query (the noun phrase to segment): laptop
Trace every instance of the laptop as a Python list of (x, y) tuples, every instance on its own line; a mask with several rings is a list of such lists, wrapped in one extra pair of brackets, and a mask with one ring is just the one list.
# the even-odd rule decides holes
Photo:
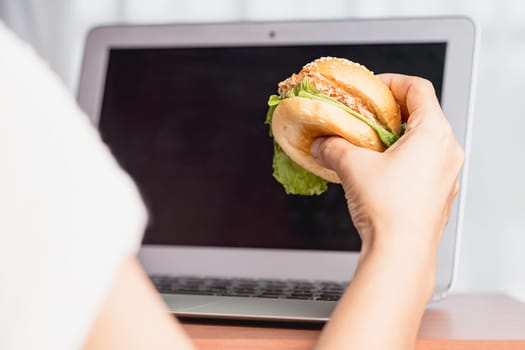
[[(337, 301), (352, 277), (357, 263), (361, 242), (350, 218), (341, 186), (332, 183), (324, 195), (307, 197), (288, 195), (272, 176), (272, 140), (264, 123), (268, 97), (276, 92), (278, 83), (315, 58), (326, 56), (344, 57), (362, 63), (375, 72), (395, 72), (425, 77), (431, 81), (458, 140), (468, 155), (473, 78), (477, 42), (475, 25), (470, 19), (462, 17), (433, 18), (198, 24), (105, 26), (93, 29), (87, 39), (78, 95), (80, 105), (98, 127), (104, 141), (122, 166), (136, 180), (151, 217), (138, 257), (172, 312), (183, 317), (218, 318), (317, 322), (328, 320)], [(437, 280), (433, 301), (446, 297), (454, 280), (466, 185), (467, 158), (461, 178), (462, 189), (455, 202), (439, 248)]]

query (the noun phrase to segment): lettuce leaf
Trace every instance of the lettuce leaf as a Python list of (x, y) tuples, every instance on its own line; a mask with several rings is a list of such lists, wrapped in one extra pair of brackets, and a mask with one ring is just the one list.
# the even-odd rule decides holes
[[(274, 140), (273, 176), (277, 181), (283, 185), (287, 194), (306, 195), (319, 195), (325, 192), (328, 187), (328, 182), (304, 169), (290, 159), (278, 144)], [(372, 120), (370, 120), (342, 103), (334, 99), (315, 90), (308, 79), (304, 79), (299, 86), (288, 92), (284, 98), (277, 95), (270, 95), (268, 102), (269, 109), (267, 113), (265, 123), (270, 125), (269, 136), (273, 137), (271, 126), (273, 114), (279, 103), (286, 98), (299, 97), (322, 101), (333, 105), (340, 108), (369, 125), (378, 135), (381, 141), (388, 147), (392, 145), (400, 137), (394, 132), (386, 129)]]
[(295, 96), (307, 98), (322, 101), (333, 105), (341, 109), (362, 121), (372, 128), (376, 132), (382, 143), (388, 147), (395, 143), (399, 137), (395, 132), (387, 130), (387, 129), (357, 112), (335, 99), (316, 91), (311, 85), (309, 79), (304, 79), (302, 83), (298, 86), (297, 91), (294, 91)]
[(273, 176), (278, 182), (282, 184), (287, 194), (302, 195), (319, 195), (323, 193), (327, 190), (328, 182), (301, 167), (290, 158), (286, 154), (278, 144), (274, 142), (273, 172)]

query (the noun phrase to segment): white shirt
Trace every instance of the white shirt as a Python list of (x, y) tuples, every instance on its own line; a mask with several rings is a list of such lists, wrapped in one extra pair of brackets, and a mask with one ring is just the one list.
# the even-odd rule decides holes
[(125, 256), (136, 252), (146, 223), (146, 213), (136, 188), (129, 176), (121, 170), (91, 124), (59, 81), (29, 47), (22, 43), (0, 23), (0, 349), (74, 349), (81, 348), (115, 277), (117, 269)]

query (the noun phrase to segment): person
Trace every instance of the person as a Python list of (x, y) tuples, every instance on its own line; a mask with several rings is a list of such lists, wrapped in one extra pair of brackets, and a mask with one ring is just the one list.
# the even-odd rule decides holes
[[(137, 190), (127, 174), (121, 170), (96, 132), (57, 79), (29, 48), (21, 43), (0, 23), (0, 210), (0, 280), (2, 284), (0, 291), (0, 349), (194, 349), (193, 344), (175, 318), (171, 316), (135, 257), (147, 216)], [(380, 78), (392, 91), (407, 119), (406, 133), (383, 154), (359, 148), (338, 137), (321, 138), (315, 141), (311, 151), (316, 161), (336, 171), (342, 181), (350, 213), (363, 242), (358, 266), (353, 280), (338, 303), (330, 320), (324, 328), (316, 345), (317, 349), (408, 349), (414, 346), (420, 320), (434, 287), (438, 243), (459, 187), (457, 179), (465, 156), (440, 108), (431, 83), (421, 78), (383, 73)]]

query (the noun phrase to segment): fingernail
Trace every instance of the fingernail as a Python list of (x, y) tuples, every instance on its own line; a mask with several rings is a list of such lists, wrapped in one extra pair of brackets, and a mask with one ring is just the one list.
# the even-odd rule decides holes
[(310, 149), (312, 157), (317, 160), (320, 156), (320, 148), (321, 144), (327, 139), (322, 137), (320, 138), (315, 139), (311, 146), (311, 149)]

